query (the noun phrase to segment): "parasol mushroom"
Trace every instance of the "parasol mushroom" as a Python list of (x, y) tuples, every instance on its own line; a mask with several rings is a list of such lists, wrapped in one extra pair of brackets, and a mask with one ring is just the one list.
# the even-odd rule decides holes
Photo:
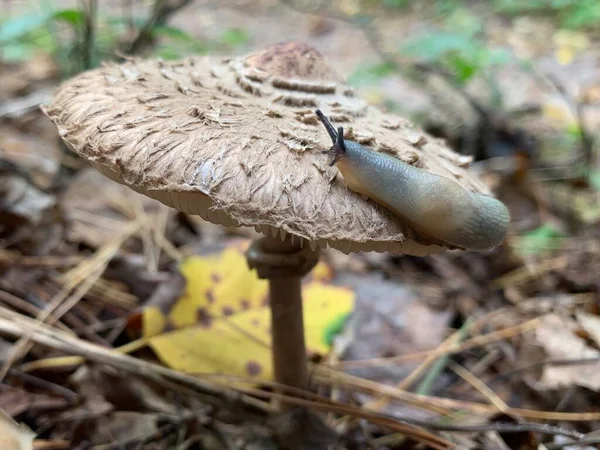
[(86, 159), (104, 175), (162, 203), (220, 225), (253, 227), (266, 236), (255, 241), (247, 253), (248, 264), (269, 281), (272, 318), (274, 370), (276, 381), (295, 387), (306, 388), (307, 381), (300, 279), (316, 265), (319, 249), (331, 247), (345, 252), (370, 251), (425, 255), (455, 247), (417, 234), (410, 224), (378, 203), (348, 188), (336, 167), (331, 167), (323, 151), (331, 147), (330, 137), (315, 111), (318, 107), (330, 121), (346, 128), (345, 138), (377, 152), (382, 152), (431, 174), (451, 179), (464, 191), (487, 194), (487, 188), (467, 172), (470, 159), (454, 153), (441, 142), (421, 132), (405, 119), (378, 111), (356, 96), (318, 51), (302, 43), (287, 42), (274, 45), (241, 58), (191, 57), (180, 61), (132, 60), (119, 65), (111, 64), (79, 75), (63, 84), (43, 110), (55, 124), (68, 147)]

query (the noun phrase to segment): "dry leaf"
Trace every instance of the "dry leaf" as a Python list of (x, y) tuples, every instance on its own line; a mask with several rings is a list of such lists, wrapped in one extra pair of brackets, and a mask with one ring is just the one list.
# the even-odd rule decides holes
[(577, 321), (581, 327), (594, 341), (596, 345), (600, 346), (600, 316), (590, 314), (580, 310), (576, 311), (576, 312), (576, 317)]
[(563, 366), (548, 366), (544, 367), (540, 381), (541, 385), (549, 390), (574, 384), (594, 390), (600, 390), (600, 352), (588, 346), (576, 333), (578, 326), (576, 322), (569, 318), (554, 314), (544, 317), (535, 332), (536, 341), (545, 351), (549, 360), (560, 359), (599, 358), (599, 362), (594, 364)]
[(118, 442), (127, 440), (136, 441), (142, 441), (158, 433), (157, 416), (153, 414), (145, 414), (137, 412), (127, 411), (116, 411), (99, 418), (97, 424), (97, 431), (93, 437), (92, 442), (99, 446), (106, 444), (110, 445)]
[(33, 450), (33, 442), (35, 435), (29, 428), (24, 425), (16, 423), (12, 418), (2, 411), (0, 409), (0, 449), (5, 450)]
[(585, 50), (589, 47), (589, 41), (587, 37), (584, 33), (570, 30), (559, 30), (554, 36), (554, 42), (556, 46), (556, 60), (562, 65), (566, 65), (572, 62), (578, 54)]

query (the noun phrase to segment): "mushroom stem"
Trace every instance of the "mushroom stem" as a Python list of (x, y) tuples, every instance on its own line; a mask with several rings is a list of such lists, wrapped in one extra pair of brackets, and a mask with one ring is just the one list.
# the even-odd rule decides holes
[(269, 280), (269, 285), (271, 312), (272, 345), (275, 380), (287, 386), (302, 388), (307, 388), (307, 373), (306, 350), (304, 334), (303, 309), (301, 290), (301, 277), (291, 277), (287, 278), (273, 278)]
[(301, 280), (303, 276), (310, 272), (318, 260), (318, 252), (310, 250), (309, 244), (297, 238), (293, 241), (289, 233), (283, 241), (277, 237), (267, 236), (255, 241), (247, 253), (247, 257), (250, 267), (256, 269), (260, 278), (269, 279), (269, 291), (270, 295), (273, 362), (275, 380), (280, 383), (291, 387), (306, 388), (308, 383), (301, 288)]

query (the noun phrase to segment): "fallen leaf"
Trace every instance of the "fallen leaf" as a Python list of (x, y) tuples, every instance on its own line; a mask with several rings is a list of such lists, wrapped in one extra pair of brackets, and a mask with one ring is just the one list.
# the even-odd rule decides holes
[(540, 325), (535, 329), (535, 339), (538, 345), (545, 351), (547, 359), (551, 360), (599, 358), (599, 362), (594, 364), (562, 366), (555, 366), (549, 365), (544, 367), (539, 382), (542, 388), (554, 389), (572, 385), (582, 386), (596, 391), (600, 389), (600, 351), (588, 346), (585, 341), (576, 334), (579, 327), (575, 321), (567, 317), (562, 317), (556, 314), (552, 314), (542, 318)]
[(56, 198), (37, 187), (24, 169), (8, 160), (0, 159), (0, 221), (0, 236), (5, 247), (14, 246), (25, 253), (46, 254), (56, 246), (62, 237), (63, 228), (61, 222), (57, 220), (60, 216)]
[(562, 65), (566, 65), (572, 62), (578, 54), (589, 47), (589, 41), (587, 37), (584, 33), (570, 30), (564, 30), (564, 29), (557, 32), (554, 36), (554, 42), (556, 46), (556, 60)]
[(3, 411), (12, 417), (15, 417), (26, 412), (45, 412), (62, 409), (69, 405), (69, 401), (66, 398), (39, 393), (28, 392), (18, 388), (2, 385), (2, 389), (0, 389), (0, 411)]
[(549, 101), (542, 105), (542, 115), (549, 120), (562, 123), (566, 125), (572, 125), (576, 122), (571, 111), (563, 103), (559, 103), (555, 101)]
[(12, 418), (2, 411), (0, 409), (0, 449), (5, 450), (33, 450), (33, 442), (35, 435), (29, 428), (24, 425), (16, 423)]
[[(442, 342), (452, 315), (450, 311), (440, 311), (426, 305), (415, 291), (406, 285), (391, 281), (383, 280), (376, 276), (355, 276), (350, 277), (341, 276), (341, 280), (353, 288), (357, 297), (355, 309), (342, 334), (336, 338), (335, 348), (340, 360), (349, 361), (399, 355), (435, 348)], [(397, 383), (413, 370), (416, 363), (410, 362), (390, 367), (369, 366), (361, 368), (347, 369), (351, 374), (382, 382)]]
[[(267, 281), (258, 279), (256, 273), (248, 268), (244, 252), (249, 242), (233, 245), (216, 254), (188, 257), (181, 265), (180, 269), (187, 282), (186, 291), (167, 313), (156, 307), (145, 308), (143, 312), (143, 337), (150, 337), (149, 344), (163, 362), (175, 369), (187, 372), (202, 373), (223, 373), (258, 377), (264, 379), (272, 379), (270, 317)], [(331, 349), (332, 334), (338, 330), (354, 306), (354, 292), (346, 288), (329, 286), (323, 282), (331, 278), (331, 269), (323, 263), (318, 263), (310, 280), (303, 287), (305, 329), (307, 348), (310, 353), (325, 354)]]
[(584, 311), (579, 310), (575, 312), (577, 321), (581, 327), (591, 338), (595, 342), (597, 346), (600, 346), (600, 317), (595, 315), (584, 312)]
[(119, 441), (129, 440), (133, 441), (137, 440), (142, 441), (154, 435), (158, 432), (157, 419), (156, 415), (125, 411), (116, 411), (99, 418), (96, 424), (97, 430), (92, 439), (93, 443), (97, 445), (106, 444), (113, 444)]

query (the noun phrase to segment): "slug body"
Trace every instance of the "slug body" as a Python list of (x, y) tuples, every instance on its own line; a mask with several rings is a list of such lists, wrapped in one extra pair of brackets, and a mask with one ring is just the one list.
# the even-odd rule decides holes
[[(491, 248), (501, 243), (506, 235), (510, 218), (508, 210), (503, 203), (490, 196), (466, 190), (450, 179), (430, 173), (422, 169), (407, 164), (392, 156), (370, 150), (355, 142), (343, 139), (343, 128), (339, 128), (334, 141), (335, 130), (327, 120), (328, 125), (324, 123), (335, 145), (330, 150), (332, 156), (332, 164), (336, 165), (350, 189), (366, 196), (381, 204), (407, 224), (422, 238), (455, 247), (480, 250)], [(319, 110), (317, 114), (322, 122), (324, 117)]]

